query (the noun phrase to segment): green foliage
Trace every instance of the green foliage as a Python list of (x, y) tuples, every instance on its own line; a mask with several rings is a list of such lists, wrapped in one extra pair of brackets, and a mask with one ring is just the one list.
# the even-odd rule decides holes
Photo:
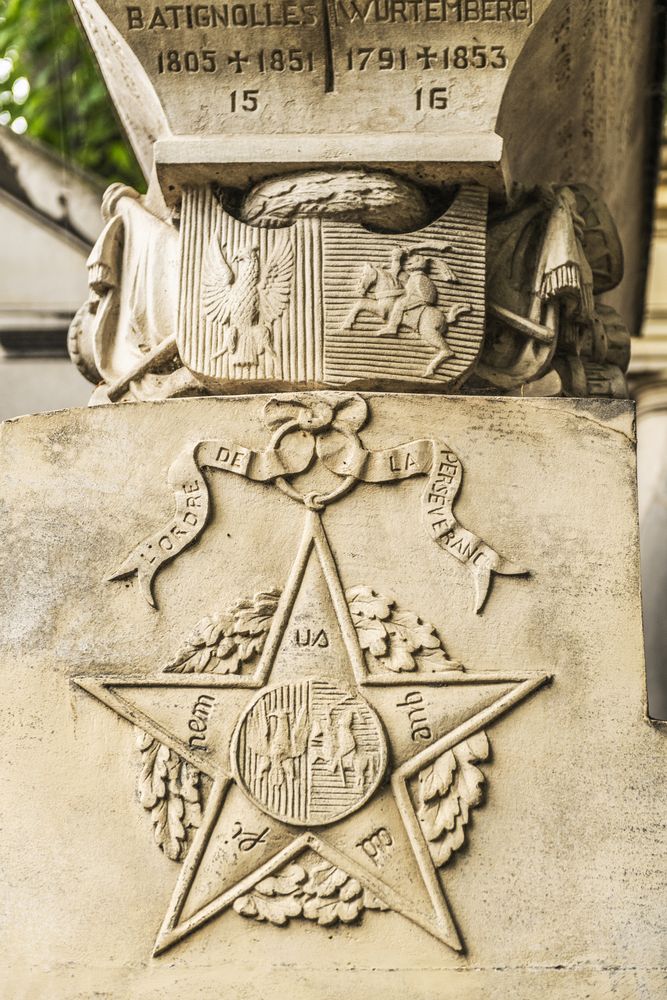
[[(27, 134), (54, 148), (67, 160), (108, 180), (120, 180), (144, 189), (142, 174), (121, 129), (99, 71), (68, 0), (0, 0), (0, 59), (7, 58), (12, 64), (9, 77), (0, 84), (0, 121), (10, 122), (22, 117), (27, 121)], [(31, 91), (25, 100), (17, 100), (11, 88), (19, 78), (27, 78)]]

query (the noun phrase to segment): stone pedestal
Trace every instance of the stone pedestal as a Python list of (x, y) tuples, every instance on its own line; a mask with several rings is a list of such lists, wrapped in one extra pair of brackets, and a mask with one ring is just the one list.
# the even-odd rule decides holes
[(2, 427), (3, 513), (12, 550), (5, 548), (1, 579), (2, 777), (5, 798), (3, 923), (8, 953), (3, 975), (6, 996), (174, 998), (368, 996), (437, 998), (660, 997), (664, 989), (664, 737), (645, 720), (632, 408), (611, 401), (476, 399), (331, 393), (141, 404), (26, 418)]
[[(636, 194), (650, 139), (646, 85), (652, 74), (653, 5), (477, 0), (176, 5), (74, 2), (150, 180), (147, 196), (114, 184), (103, 199), (104, 230), (88, 261), (89, 294), (71, 326), (71, 358), (94, 386), (95, 409), (18, 422), (2, 430), (3, 508), (13, 546), (2, 576), (0, 674), (7, 687), (0, 753), (12, 820), (6, 833), (10, 991), (62, 997), (175, 998), (381, 997), (422, 1000), (599, 1000), (612, 994), (657, 1000), (664, 991), (664, 738), (646, 717), (639, 586), (634, 419), (625, 381), (646, 229)], [(607, 205), (633, 198), (617, 229)], [(623, 234), (631, 263), (623, 286)]]
[(74, 4), (147, 178), (156, 169), (166, 200), (174, 200), (182, 185), (211, 180), (242, 190), (266, 177), (313, 168), (374, 167), (435, 184), (475, 179), (499, 195), (513, 184), (588, 183), (602, 195), (618, 220), (629, 266), (626, 281), (612, 302), (636, 332), (641, 321), (642, 282), (650, 232), (651, 192), (646, 190), (652, 131), (659, 129), (660, 113), (650, 94), (662, 92), (659, 64), (662, 27), (658, 3), (625, 0), (415, 0), (403, 7), (400, 0), (328, 0), (324, 3), (128, 4), (119, 0), (74, 0)]

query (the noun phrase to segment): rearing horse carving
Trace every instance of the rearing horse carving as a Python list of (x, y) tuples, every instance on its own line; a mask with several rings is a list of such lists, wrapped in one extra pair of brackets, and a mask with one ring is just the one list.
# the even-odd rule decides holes
[[(449, 328), (459, 317), (472, 311), (470, 304), (458, 303), (445, 310), (438, 305), (439, 291), (431, 275), (435, 260), (423, 254), (424, 248), (396, 248), (392, 253), (390, 264), (386, 267), (378, 267), (365, 263), (360, 277), (358, 298), (353, 304), (343, 326), (344, 330), (352, 331), (361, 313), (367, 312), (383, 320), (385, 324), (375, 335), (398, 337), (401, 326), (411, 330), (437, 352), (426, 369), (425, 376), (433, 376), (444, 362), (455, 354), (446, 338)], [(437, 265), (443, 270), (445, 281), (458, 283), (456, 275), (442, 258), (438, 256)], [(437, 249), (439, 254), (443, 251), (446, 247)]]

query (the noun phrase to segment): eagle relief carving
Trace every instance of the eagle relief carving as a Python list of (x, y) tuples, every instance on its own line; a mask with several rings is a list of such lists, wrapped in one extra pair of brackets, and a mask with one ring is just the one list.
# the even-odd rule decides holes
[(257, 245), (244, 246), (232, 254), (229, 262), (221, 243), (219, 234), (215, 234), (212, 238), (205, 256), (202, 283), (201, 301), (202, 309), (218, 338), (218, 345), (212, 359), (228, 354), (230, 363), (246, 371), (257, 365), (262, 355), (267, 353), (277, 362), (273, 341), (273, 325), (284, 313), (289, 301), (294, 271), (294, 253), (289, 236), (275, 246), (264, 265), (260, 261), (260, 251)]

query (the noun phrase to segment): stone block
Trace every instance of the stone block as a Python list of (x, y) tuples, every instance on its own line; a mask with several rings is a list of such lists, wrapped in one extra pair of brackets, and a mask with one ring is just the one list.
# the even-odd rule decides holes
[(99, 996), (122, 1000), (373, 996), (441, 1000), (661, 998), (667, 984), (664, 950), (664, 734), (646, 720), (638, 561), (633, 408), (624, 401), (444, 397), (330, 392), (127, 404), (24, 418), (1, 426), (4, 538), (0, 594), (0, 771), (3, 790), (3, 996), (66, 1000)]

